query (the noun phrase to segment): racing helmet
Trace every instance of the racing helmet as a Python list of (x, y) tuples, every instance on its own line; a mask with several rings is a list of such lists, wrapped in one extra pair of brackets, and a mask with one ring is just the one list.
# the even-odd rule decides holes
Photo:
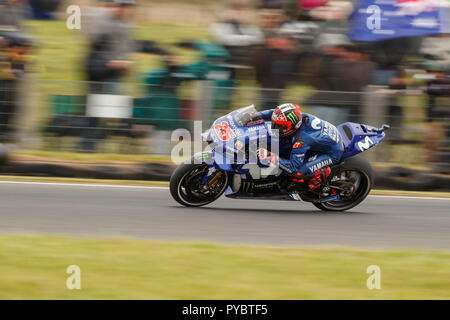
[(290, 135), (297, 131), (300, 127), (302, 123), (302, 116), (300, 108), (297, 104), (286, 103), (278, 106), (272, 114), (272, 129), (274, 134), (282, 138)]

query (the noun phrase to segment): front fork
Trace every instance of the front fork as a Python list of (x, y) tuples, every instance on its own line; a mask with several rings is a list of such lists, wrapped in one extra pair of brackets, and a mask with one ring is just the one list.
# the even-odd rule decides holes
[(202, 178), (201, 185), (210, 186), (215, 186), (224, 173), (223, 172), (215, 163), (211, 163), (213, 164), (208, 164), (206, 175)]

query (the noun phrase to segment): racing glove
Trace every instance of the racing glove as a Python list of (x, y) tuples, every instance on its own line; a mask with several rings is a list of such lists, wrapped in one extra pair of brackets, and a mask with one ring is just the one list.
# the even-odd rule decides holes
[(256, 151), (257, 153), (258, 158), (261, 164), (265, 166), (269, 166), (272, 164), (277, 164), (277, 163), (279, 159), (278, 155), (275, 154), (271, 152), (264, 148), (261, 148)]

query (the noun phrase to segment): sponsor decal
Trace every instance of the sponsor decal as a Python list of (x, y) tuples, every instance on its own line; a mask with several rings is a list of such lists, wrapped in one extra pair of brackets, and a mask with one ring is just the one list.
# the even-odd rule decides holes
[(318, 203), (327, 202), (337, 200), (341, 197), (338, 195), (334, 195), (336, 196), (333, 196), (317, 200), (314, 201), (314, 203)]
[(292, 147), (293, 149), (295, 148), (299, 148), (303, 147), (304, 143), (305, 145), (304, 141), (298, 141), (294, 143)]
[(242, 192), (250, 193), (264, 190), (267, 191), (272, 189), (277, 186), (277, 183), (276, 182), (272, 182), (268, 183), (258, 184), (254, 182), (244, 181), (242, 184)]
[(247, 127), (263, 123), (265, 121), (262, 119), (258, 119), (260, 120), (251, 121), (246, 124)]
[(194, 154), (194, 159), (195, 161), (204, 162), (209, 162), (207, 161), (212, 160), (212, 153), (208, 152), (201, 152)]
[(234, 147), (235, 145), (235, 149), (239, 150), (242, 149), (243, 145), (243, 143), (238, 140), (237, 142), (236, 140)]
[(252, 192), (255, 184), (254, 182), (243, 182), (242, 185), (242, 191), (248, 193)]
[(229, 123), (229, 125), (235, 133), (236, 132), (239, 136), (240, 135), (240, 131), (238, 127), (236, 125), (234, 120), (231, 120)]
[(207, 177), (208, 176), (210, 176), (217, 171), (215, 167), (212, 167), (208, 169)]
[(220, 124), (216, 124), (214, 127), (214, 129), (216, 133), (220, 140), (225, 141), (227, 141), (231, 139), (236, 137), (236, 136), (234, 132), (230, 127), (228, 122), (224, 121), (223, 120)]
[(317, 118), (315, 118), (311, 123), (311, 127), (316, 130), (322, 129), (321, 128), (321, 120)]
[(266, 127), (264, 125), (260, 125), (258, 126), (250, 127), (249, 126), (248, 131), (252, 131), (250, 132), (255, 131), (262, 130), (266, 130)]
[(292, 112), (288, 114), (287, 117), (292, 123), (293, 121), (293, 123), (298, 121), (298, 116), (293, 112)]
[(255, 185), (255, 190), (258, 191), (269, 191), (275, 189), (277, 187), (277, 183), (275, 182), (270, 182), (272, 183), (256, 184)]
[(304, 161), (304, 160), (306, 153), (303, 153), (299, 154), (294, 154), (295, 157), (299, 163), (303, 163)]
[(398, 8), (394, 15), (401, 16), (408, 15), (412, 16), (416, 16), (422, 13), (427, 12), (431, 12), (435, 11), (437, 6), (439, 6), (439, 1), (433, 0), (397, 0), (393, 5)]
[(322, 135), (324, 135), (328, 136), (334, 141), (337, 143), (340, 141), (338, 131), (336, 127), (330, 123), (326, 121), (321, 121), (323, 122)]
[(311, 167), (309, 167), (310, 172), (313, 173), (325, 166), (333, 164), (331, 159), (327, 159), (327, 160), (322, 161), (316, 164)]
[(289, 103), (286, 103), (284, 104), (280, 106), (279, 106), (281, 111), (284, 112), (286, 112), (290, 110), (294, 110), (295, 109), (294, 105), (293, 105)]
[(365, 140), (363, 141), (359, 141), (357, 144), (358, 147), (360, 151), (363, 151), (368, 149), (374, 145), (373, 141), (371, 140), (369, 136), (366, 136)]
[(280, 161), (278, 163), (279, 167), (290, 174), (293, 172), (292, 169)]

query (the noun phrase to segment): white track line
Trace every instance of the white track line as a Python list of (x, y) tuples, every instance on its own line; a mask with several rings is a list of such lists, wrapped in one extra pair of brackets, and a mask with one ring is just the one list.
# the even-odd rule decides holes
[[(71, 183), (49, 182), (44, 182), (22, 181), (1, 181), (0, 179), (0, 184), (15, 184), (38, 185), (61, 186), (89, 187), (93, 188), (97, 187), (108, 188), (116, 188), (147, 189), (154, 189), (167, 190), (170, 188), (163, 186), (143, 186), (106, 184), (88, 183)], [(450, 200), (450, 198), (438, 197), (414, 196), (381, 195), (369, 195), (369, 197), (378, 198), (386, 198), (409, 199), (434, 200)]]

